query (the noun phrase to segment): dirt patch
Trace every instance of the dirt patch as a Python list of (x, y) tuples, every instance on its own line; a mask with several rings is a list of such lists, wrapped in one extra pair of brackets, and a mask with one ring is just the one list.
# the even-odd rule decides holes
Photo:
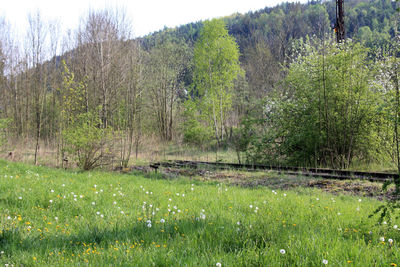
[[(168, 179), (181, 176), (190, 177), (194, 179), (200, 179), (204, 181), (215, 181), (248, 188), (263, 187), (268, 187), (272, 189), (277, 189), (288, 190), (300, 187), (311, 188), (317, 188), (326, 192), (334, 194), (341, 194), (352, 195), (376, 198), (380, 200), (387, 199), (394, 199), (394, 189), (390, 188), (387, 192), (382, 192), (382, 183), (359, 180), (334, 180), (294, 175), (289, 175), (272, 171), (258, 172), (235, 171), (229, 170), (209, 170), (199, 169), (161, 168), (157, 171)], [(154, 172), (154, 170), (148, 167), (133, 167), (132, 170), (145, 172), (146, 173)]]

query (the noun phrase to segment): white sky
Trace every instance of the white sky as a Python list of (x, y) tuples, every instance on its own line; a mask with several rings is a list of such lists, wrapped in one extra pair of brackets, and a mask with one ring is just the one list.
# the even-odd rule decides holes
[[(20, 34), (24, 34), (27, 26), (27, 14), (35, 12), (39, 10), (44, 20), (58, 20), (62, 26), (62, 33), (69, 29), (76, 29), (79, 24), (80, 18), (86, 14), (89, 9), (101, 9), (107, 7), (116, 7), (125, 9), (126, 13), (131, 19), (133, 27), (134, 37), (141, 36), (161, 29), (165, 26), (169, 27), (173, 27), (191, 22), (230, 15), (237, 12), (244, 13), (251, 10), (254, 11), (269, 6), (273, 6), (285, 0), (0, 0), (0, 16), (4, 16), (17, 30)], [(306, 2), (306, 0), (287, 0), (290, 2)]]

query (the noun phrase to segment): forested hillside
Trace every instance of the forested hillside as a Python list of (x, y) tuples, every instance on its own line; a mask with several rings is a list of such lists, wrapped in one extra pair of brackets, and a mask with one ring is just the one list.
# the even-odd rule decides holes
[(75, 162), (83, 169), (90, 169), (113, 161), (127, 167), (131, 158), (141, 150), (147, 150), (143, 145), (150, 136), (160, 141), (194, 145), (200, 149), (224, 149), (229, 147), (236, 151), (238, 161), (261, 163), (349, 168), (353, 166), (384, 165), (393, 168), (398, 166), (399, 144), (398, 127), (400, 114), (399, 89), (399, 14), (396, 10), (397, 3), (390, 0), (345, 1), (346, 42), (336, 45), (333, 28), (336, 10), (334, 1), (311, 1), (307, 4), (287, 3), (245, 14), (237, 14), (205, 22), (195, 22), (172, 29), (165, 29), (142, 38), (133, 39), (129, 19), (119, 10), (90, 11), (75, 31), (61, 33), (57, 25), (44, 21), (39, 14), (30, 17), (25, 44), (18, 41), (6, 21), (0, 19), (0, 115), (3, 149), (9, 151), (18, 143), (34, 144), (34, 163), (40, 162), (39, 153), (44, 143), (55, 151), (58, 165), (63, 165), (66, 158)]

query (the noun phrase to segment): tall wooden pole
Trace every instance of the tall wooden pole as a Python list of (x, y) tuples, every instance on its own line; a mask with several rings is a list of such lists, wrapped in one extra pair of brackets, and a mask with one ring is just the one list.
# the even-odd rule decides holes
[(338, 43), (342, 42), (345, 38), (344, 16), (344, 0), (336, 0), (336, 22), (335, 27), (334, 29), (336, 34), (337, 40)]

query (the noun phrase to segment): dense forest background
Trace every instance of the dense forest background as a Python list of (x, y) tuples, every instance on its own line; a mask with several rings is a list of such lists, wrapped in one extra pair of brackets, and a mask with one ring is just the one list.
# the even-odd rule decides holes
[(332, 167), (341, 168), (375, 168), (379, 166), (397, 168), (399, 160), (398, 126), (399, 122), (399, 15), (396, 2), (388, 0), (347, 0), (345, 6), (346, 42), (336, 45), (333, 29), (336, 11), (335, 1), (311, 1), (307, 4), (287, 3), (245, 14), (236, 14), (216, 20), (190, 23), (172, 29), (168, 28), (141, 38), (132, 39), (130, 21), (121, 10), (90, 11), (83, 19), (78, 29), (62, 33), (57, 23), (44, 21), (38, 12), (29, 16), (29, 27), (23, 42), (15, 39), (11, 26), (0, 18), (0, 126), (4, 151), (32, 150), (34, 164), (41, 163), (40, 150), (52, 151), (52, 159), (61, 167), (68, 157), (85, 170), (110, 163), (127, 166), (130, 160), (149, 148), (149, 140), (216, 151), (231, 148), (239, 162)]

